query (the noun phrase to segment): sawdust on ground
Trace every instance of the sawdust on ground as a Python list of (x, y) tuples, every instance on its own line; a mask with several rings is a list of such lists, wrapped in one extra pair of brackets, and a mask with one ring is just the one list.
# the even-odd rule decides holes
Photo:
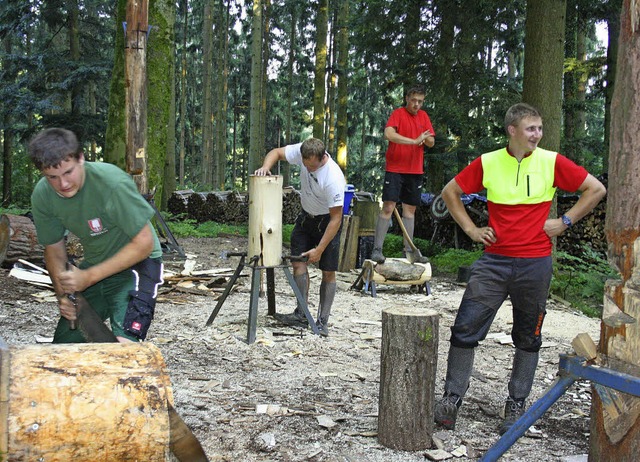
[[(250, 280), (246, 269), (211, 326), (204, 326), (216, 303), (215, 295), (202, 296), (174, 291), (161, 295), (148, 341), (157, 345), (163, 353), (172, 382), (176, 408), (200, 440), (211, 461), (365, 461), (370, 462), (423, 461), (428, 450), (409, 452), (386, 449), (376, 439), (380, 365), (381, 311), (396, 304), (410, 304), (439, 312), (438, 376), (436, 380), (436, 396), (442, 393), (449, 333), (464, 287), (448, 277), (435, 277), (430, 281), (431, 295), (414, 293), (401, 286), (379, 286), (376, 297), (349, 289), (357, 273), (339, 273), (338, 290), (330, 323), (330, 335), (327, 339), (284, 327), (266, 314), (266, 299), (260, 300), (256, 343), (246, 344)], [(434, 428), (434, 440), (441, 449), (460, 455), (450, 460), (475, 460), (498, 440), (499, 412), (503, 406), (514, 347), (488, 339), (477, 350), (473, 379), (455, 431)], [(590, 385), (578, 381), (536, 424), (533, 432), (517, 441), (501, 461), (558, 461), (588, 452), (590, 399)], [(53, 302), (38, 302), (31, 294), (40, 290), (8, 276), (8, 270), (0, 270), (0, 336), (9, 344), (34, 344), (37, 336), (51, 336), (57, 319), (57, 310)], [(570, 341), (581, 331), (599, 339), (599, 321), (584, 316), (567, 307), (550, 302), (543, 332), (545, 340), (531, 398), (538, 399), (555, 379), (559, 354), (572, 352)], [(234, 270), (239, 259), (223, 260), (222, 251), (246, 251), (246, 239), (229, 236), (213, 239), (180, 239), (180, 243), (196, 262), (195, 270), (227, 267)], [(290, 312), (296, 300), (284, 277), (284, 272), (276, 270), (276, 311)], [(510, 332), (510, 313), (507, 301), (490, 329), (492, 336)], [(320, 272), (311, 267), (310, 311), (316, 307)], [(167, 262), (167, 268), (180, 270), (182, 263)]]

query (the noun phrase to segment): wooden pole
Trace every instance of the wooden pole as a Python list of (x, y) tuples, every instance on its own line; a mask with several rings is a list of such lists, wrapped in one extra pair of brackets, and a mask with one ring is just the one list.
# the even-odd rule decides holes
[(125, 48), (125, 90), (126, 100), (125, 104), (126, 150), (126, 170), (132, 176), (142, 194), (148, 193), (147, 161), (146, 149), (147, 145), (147, 86), (146, 57), (148, 33), (148, 0), (127, 0)]
[[(637, 122), (640, 118), (640, 34), (640, 0), (624, 0), (621, 13), (617, 75), (611, 107), (611, 116), (608, 194), (605, 230), (607, 237), (609, 262), (620, 272), (620, 280), (608, 281), (605, 290), (603, 319), (598, 350), (605, 358), (610, 368), (640, 376), (640, 272), (640, 198), (640, 159), (637, 154), (637, 147), (640, 142), (640, 134), (637, 129)], [(604, 461), (629, 462), (638, 460), (640, 452), (640, 399), (622, 394), (626, 411), (618, 415), (611, 415), (598, 393), (593, 393), (590, 429), (590, 461)]]
[(399, 305), (382, 311), (381, 377), (380, 382), (378, 427), (378, 439), (382, 445), (398, 450), (413, 451), (429, 448), (432, 442), (433, 425), (433, 409), (438, 350), (438, 312), (431, 310)]
[(249, 196), (248, 255), (249, 259), (255, 256), (259, 256), (258, 264), (262, 266), (273, 267), (282, 264), (282, 189), (283, 179), (281, 175), (269, 176), (261, 176), (251, 175), (249, 179)]
[(146, 342), (134, 344), (97, 344), (0, 346), (0, 448), (6, 455), (0, 455), (0, 460), (19, 461), (31, 460), (91, 462), (125, 460), (165, 461), (170, 444), (170, 428), (169, 407), (173, 401), (170, 381), (162, 355), (156, 346)]

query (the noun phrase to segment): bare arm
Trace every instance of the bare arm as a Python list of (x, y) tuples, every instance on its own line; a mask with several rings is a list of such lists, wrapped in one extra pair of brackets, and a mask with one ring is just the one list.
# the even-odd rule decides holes
[(110, 258), (98, 264), (83, 270), (74, 267), (71, 271), (65, 271), (59, 274), (60, 286), (64, 293), (71, 293), (84, 290), (88, 287), (112, 275), (131, 267), (149, 256), (153, 249), (153, 234), (149, 223), (147, 223), (131, 241), (123, 247), (114, 255)]
[[(595, 207), (606, 194), (606, 189), (602, 183), (596, 178), (589, 173), (584, 181), (578, 189), (582, 193), (580, 197), (573, 207), (564, 214), (571, 219), (573, 224), (592, 211)], [(567, 226), (563, 223), (561, 218), (549, 219), (545, 222), (544, 230), (549, 237), (554, 237), (559, 235), (567, 229)]]
[(343, 206), (337, 206), (329, 208), (330, 216), (330, 220), (320, 241), (316, 247), (302, 254), (308, 257), (310, 263), (319, 261), (325, 249), (336, 235), (340, 228), (342, 217)]
[(285, 147), (281, 147), (270, 150), (265, 157), (263, 161), (263, 165), (253, 173), (256, 175), (259, 176), (267, 176), (271, 175), (270, 169), (278, 162), (282, 160), (286, 160), (285, 151)]
[(398, 144), (419, 145), (423, 144), (428, 147), (432, 147), (435, 143), (435, 137), (428, 129), (419, 136), (417, 138), (413, 139), (400, 135), (397, 131), (395, 127), (389, 127), (391, 126), (385, 128), (384, 132), (384, 136), (387, 141), (393, 142)]
[(496, 242), (496, 238), (495, 231), (490, 227), (477, 227), (469, 215), (460, 197), (463, 191), (453, 178), (445, 187), (442, 192), (442, 197), (446, 204), (449, 211), (456, 222), (473, 241), (482, 243), (486, 245), (490, 245)]

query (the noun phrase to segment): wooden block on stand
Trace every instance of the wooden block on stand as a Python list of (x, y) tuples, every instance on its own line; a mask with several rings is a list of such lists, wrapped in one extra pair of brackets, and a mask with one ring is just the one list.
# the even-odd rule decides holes
[(340, 253), (339, 266), (338, 270), (341, 272), (346, 272), (356, 268), (358, 245), (358, 237), (360, 217), (354, 216), (343, 216), (343, 226), (340, 239)]

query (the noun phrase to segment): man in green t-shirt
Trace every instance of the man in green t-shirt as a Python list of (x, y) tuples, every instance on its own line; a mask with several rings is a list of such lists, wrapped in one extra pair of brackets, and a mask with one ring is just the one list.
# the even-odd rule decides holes
[[(66, 129), (50, 128), (38, 133), (29, 143), (29, 155), (34, 165), (44, 174), (31, 195), (32, 211), (39, 242), (45, 247), (45, 261), (58, 299), (61, 316), (54, 335), (54, 343), (76, 343), (85, 341), (80, 331), (71, 328), (69, 321), (76, 321), (76, 308), (67, 295), (81, 292), (103, 320), (109, 319), (112, 331), (120, 342), (144, 340), (154, 314), (158, 286), (162, 284), (162, 252), (159, 241), (150, 220), (154, 215), (154, 210), (138, 191), (131, 177), (116, 166), (106, 163), (85, 162), (84, 156), (74, 133)], [(69, 264), (65, 241), (69, 231), (77, 236), (83, 247), (83, 260), (79, 268)]]

